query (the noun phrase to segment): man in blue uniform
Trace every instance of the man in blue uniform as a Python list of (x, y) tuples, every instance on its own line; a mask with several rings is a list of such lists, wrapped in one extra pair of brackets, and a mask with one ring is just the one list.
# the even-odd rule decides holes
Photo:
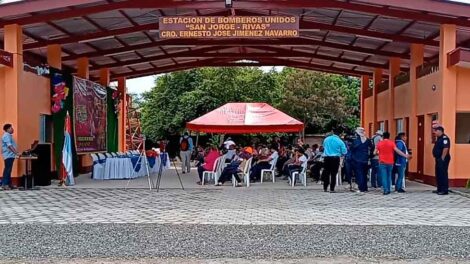
[(449, 153), (450, 149), (450, 140), (447, 135), (444, 134), (444, 129), (441, 125), (434, 128), (434, 132), (437, 137), (433, 150), (433, 155), (435, 159), (435, 172), (437, 187), (437, 191), (433, 191), (439, 195), (448, 195), (448, 169), (451, 157)]

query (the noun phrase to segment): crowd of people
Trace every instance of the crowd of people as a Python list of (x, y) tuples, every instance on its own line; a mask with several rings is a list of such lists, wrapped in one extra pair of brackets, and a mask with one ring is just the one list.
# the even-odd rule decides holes
[[(201, 184), (204, 171), (213, 171), (215, 162), (219, 157), (224, 156), (225, 166), (215, 185), (219, 186), (233, 179), (237, 181), (236, 186), (242, 186), (240, 175), (244, 170), (246, 163), (250, 160), (249, 178), (250, 182), (256, 182), (261, 180), (263, 170), (269, 170), (274, 168), (275, 176), (287, 181), (295, 172), (299, 172), (304, 169), (313, 182), (323, 185), (323, 191), (334, 193), (337, 186), (337, 176), (341, 177), (341, 180), (348, 183), (348, 190), (362, 193), (368, 192), (370, 188), (376, 189), (381, 188), (385, 196), (394, 191), (401, 193), (405, 193), (405, 176), (409, 161), (412, 157), (407, 146), (407, 135), (401, 131), (392, 141), (390, 133), (379, 130), (370, 138), (366, 136), (364, 128), (358, 128), (352, 133), (345, 133), (340, 129), (335, 129), (325, 137), (322, 145), (312, 145), (304, 144), (300, 138), (295, 144), (290, 145), (276, 137), (268, 144), (262, 144), (240, 147), (230, 137), (220, 146), (211, 145), (204, 149), (200, 145), (195, 151), (191, 138), (187, 133), (180, 139), (183, 174), (190, 171), (189, 161), (191, 152), (197, 152), (195, 156), (199, 180), (197, 184)], [(448, 153), (449, 143), (442, 127), (435, 127), (435, 133), (439, 137), (434, 152), (436, 159), (436, 172), (438, 184), (437, 193), (443, 195), (449, 193), (445, 177), (445, 168), (450, 160)]]

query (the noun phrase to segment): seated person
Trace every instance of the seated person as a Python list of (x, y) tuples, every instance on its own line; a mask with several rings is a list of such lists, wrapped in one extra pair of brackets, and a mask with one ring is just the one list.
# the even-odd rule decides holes
[(215, 184), (215, 186), (219, 186), (223, 185), (226, 181), (232, 181), (232, 176), (236, 178), (237, 183), (236, 187), (242, 187), (241, 180), (238, 175), (239, 172), (241, 172), (240, 166), (243, 160), (243, 159), (237, 156), (235, 156), (233, 160), (224, 168), (218, 180), (218, 183)]
[(212, 146), (204, 158), (204, 163), (199, 166), (198, 167), (198, 172), (200, 181), (196, 183), (199, 185), (201, 184), (203, 173), (205, 171), (212, 171), (215, 162), (220, 155), (218, 150), (217, 147), (213, 146)]
[(317, 182), (320, 181), (320, 173), (323, 166), (323, 146), (320, 146), (320, 147), (313, 158), (313, 161), (311, 167), (310, 165), (310, 169), (312, 176), (313, 180)]
[(271, 154), (267, 148), (264, 148), (260, 150), (257, 163), (250, 169), (250, 180), (255, 181), (259, 181), (261, 177), (261, 171), (264, 169), (268, 169), (272, 168), (270, 163), (272, 159)]
[(235, 145), (230, 145), (225, 155), (225, 163), (230, 163), (236, 154), (236, 150)]
[(289, 177), (292, 176), (292, 173), (298, 171), (296, 172), (300, 172), (301, 171), (303, 167), (302, 166), (307, 162), (307, 158), (302, 148), (296, 148), (294, 156), (294, 162), (286, 166), (286, 170), (285, 172)]

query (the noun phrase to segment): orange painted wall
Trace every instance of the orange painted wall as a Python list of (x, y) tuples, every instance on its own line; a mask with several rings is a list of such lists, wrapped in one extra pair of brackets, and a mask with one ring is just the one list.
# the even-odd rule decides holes
[[(365, 120), (364, 124), (366, 132), (367, 133), (369, 133), (368, 129), (369, 125), (369, 123), (372, 123), (373, 121), (373, 97), (369, 97), (364, 100), (364, 105), (365, 115), (364, 113)], [(372, 135), (368, 135), (369, 137)]]
[(470, 179), (470, 166), (468, 165), (470, 154), (470, 144), (458, 144), (454, 145), (455, 150), (455, 154), (452, 158), (451, 162), (455, 163), (455, 175), (449, 175), (449, 178), (457, 178), (455, 179), (463, 178)]
[(408, 117), (409, 117), (411, 110), (412, 103), (410, 82), (405, 84), (401, 85), (394, 88), (395, 90), (395, 102), (394, 100), (395, 108), (395, 114), (394, 118), (397, 119)]
[[(418, 98), (417, 115), (424, 115), (439, 112), (442, 104), (441, 99), (442, 90), (441, 87), (440, 75), (439, 71), (434, 73), (423, 77), (417, 80), (418, 84), (417, 94)], [(436, 85), (437, 88), (436, 91), (432, 91), (432, 85)]]
[(388, 120), (389, 116), (390, 109), (389, 104), (389, 90), (382, 92), (377, 95), (377, 121), (379, 122)]
[[(18, 137), (23, 139), (21, 141), (17, 142), (19, 151), (23, 151), (30, 148), (34, 140), (39, 140), (40, 134), (40, 115), (43, 114), (50, 115), (50, 83), (49, 78), (38, 76), (29, 72), (22, 72), (22, 78), (20, 98), (18, 107), (19, 123), (15, 130)], [(19, 173), (21, 176), (24, 172), (24, 167), (22, 163), (20, 163), (20, 168)], [(3, 170), (3, 163), (0, 163), (0, 170)], [(8, 120), (2, 120), (2, 122), (8, 122)], [(13, 177), (17, 177), (19, 175), (12, 175)], [(0, 89), (3, 90), (3, 89), (0, 85)], [(2, 98), (1, 93), (0, 98)]]
[(470, 111), (470, 69), (457, 67), (457, 111), (468, 112)]

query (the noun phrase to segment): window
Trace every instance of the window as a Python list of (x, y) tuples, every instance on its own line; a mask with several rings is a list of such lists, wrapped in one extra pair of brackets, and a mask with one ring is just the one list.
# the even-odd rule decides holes
[(404, 119), (397, 119), (396, 122), (396, 128), (397, 134), (401, 132), (405, 132), (404, 121)]
[(385, 121), (381, 121), (380, 123), (379, 121), (379, 130), (384, 131), (386, 131)]
[(470, 144), (470, 113), (457, 113), (456, 116), (456, 143), (459, 144)]
[(52, 117), (48, 115), (40, 115), (40, 124), (39, 128), (40, 128), (39, 138), (39, 142), (42, 143), (47, 143), (45, 142), (51, 143), (52, 141)]

